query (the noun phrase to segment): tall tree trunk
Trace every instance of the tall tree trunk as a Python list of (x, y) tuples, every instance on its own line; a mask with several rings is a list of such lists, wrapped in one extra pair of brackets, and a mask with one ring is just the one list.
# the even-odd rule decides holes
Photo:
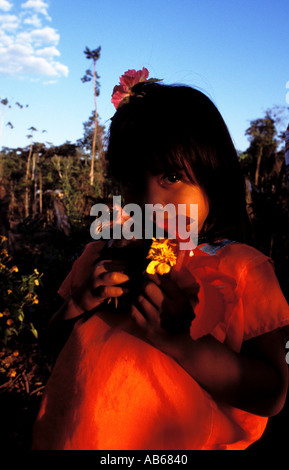
[(32, 161), (32, 174), (31, 179), (34, 183), (34, 196), (33, 213), (34, 218), (37, 212), (37, 188), (36, 169), (36, 159), (37, 155), (34, 153), (33, 152)]
[(99, 141), (99, 148), (100, 146), (98, 159), (99, 171), (99, 180), (101, 195), (101, 197), (105, 197), (105, 191), (104, 187), (105, 177), (106, 163), (105, 158), (105, 154), (103, 150), (103, 146), (102, 133), (100, 132), (98, 137)]
[(95, 158), (96, 148), (97, 128), (97, 100), (96, 79), (96, 63), (94, 60), (93, 77), (93, 81), (94, 97), (95, 111), (94, 126), (94, 130), (92, 146), (91, 164), (90, 177), (90, 183), (93, 187), (94, 181), (94, 170)]
[(250, 183), (248, 177), (245, 177), (245, 181), (246, 197), (246, 202), (247, 212), (250, 219), (251, 220), (255, 219), (254, 218), (254, 212), (252, 196), (250, 188)]
[(31, 158), (32, 154), (33, 144), (31, 143), (29, 152), (27, 160), (26, 170), (26, 174), (25, 187), (26, 185), (25, 192), (25, 217), (29, 217), (29, 197), (30, 189), (29, 184), (30, 166)]
[(14, 220), (14, 215), (16, 206), (15, 189), (15, 185), (13, 181), (12, 180), (10, 189), (11, 193), (10, 200), (8, 211), (9, 223)]
[(34, 182), (34, 200), (33, 213), (34, 218), (37, 212), (37, 182), (35, 177)]
[(39, 210), (40, 214), (42, 214), (43, 208), (43, 189), (42, 176), (42, 172), (40, 168), (39, 173)]
[(259, 148), (259, 152), (257, 158), (257, 163), (255, 175), (255, 186), (257, 187), (259, 186), (259, 182), (260, 168), (262, 157), (263, 152), (263, 148), (260, 144)]

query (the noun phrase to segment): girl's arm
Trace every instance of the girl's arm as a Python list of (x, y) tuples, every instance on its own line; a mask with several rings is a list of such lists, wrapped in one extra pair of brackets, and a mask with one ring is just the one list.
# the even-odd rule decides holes
[(154, 346), (170, 356), (209, 393), (218, 401), (261, 416), (271, 416), (278, 413), (284, 405), (288, 386), (288, 369), (285, 359), (285, 350), (281, 335), (278, 330), (259, 336), (244, 343), (240, 354), (234, 352), (210, 335), (194, 340), (189, 336), (189, 330), (176, 334), (169, 333), (162, 328), (162, 317), (169, 315), (171, 318), (186, 314), (190, 307), (186, 298), (182, 292), (168, 277), (149, 276), (155, 282), (147, 282), (143, 289), (143, 293), (132, 307), (131, 314), (138, 324), (143, 329), (144, 335)]
[(240, 409), (262, 416), (272, 416), (278, 413), (284, 407), (288, 386), (288, 369), (285, 359), (285, 353), (280, 331), (276, 330), (259, 336), (244, 343), (240, 354), (234, 352), (210, 335), (194, 341), (188, 336), (176, 338), (173, 342), (174, 346), (171, 350), (172, 356), (193, 378), (219, 402), (223, 402)]

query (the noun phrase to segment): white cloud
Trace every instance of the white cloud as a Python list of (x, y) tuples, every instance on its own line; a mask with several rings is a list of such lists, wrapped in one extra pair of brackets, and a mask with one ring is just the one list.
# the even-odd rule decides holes
[(12, 59), (22, 60), (22, 58), (28, 57), (32, 55), (33, 53), (33, 49), (30, 45), (14, 44), (7, 48), (7, 53), (11, 58)]
[(49, 18), (48, 11), (47, 13), (48, 5), (48, 4), (41, 0), (28, 0), (20, 6), (22, 7), (20, 8), (28, 10), (33, 10), (38, 13), (42, 14), (47, 17)]
[(3, 30), (8, 31), (12, 31), (18, 28), (20, 22), (19, 18), (15, 15), (6, 14), (2, 15), (0, 13), (0, 27), (3, 32)]
[(37, 50), (36, 53), (37, 56), (45, 57), (47, 58), (51, 58), (55, 56), (60, 56), (60, 52), (59, 51), (56, 47), (52, 46), (50, 47), (46, 47), (42, 49)]
[(23, 22), (26, 25), (31, 26), (36, 28), (40, 28), (42, 26), (42, 22), (40, 18), (39, 18), (37, 14), (35, 14), (30, 17), (24, 19)]
[(0, 74), (10, 75), (22, 78), (28, 77), (31, 80), (39, 80), (40, 77), (49, 79), (44, 83), (55, 82), (57, 78), (68, 76), (69, 71), (67, 67), (58, 60), (60, 53), (58, 46), (60, 35), (53, 27), (45, 25), (46, 20), (51, 20), (48, 14), (48, 4), (41, 0), (28, 0), (20, 6), (23, 11), (13, 14), (5, 13), (1, 15), (1, 10), (9, 11), (13, 5), (7, 0), (0, 0)]
[(64, 65), (52, 60), (51, 57), (47, 58), (33, 55), (30, 47), (18, 44), (19, 45), (14, 44), (5, 50), (0, 50), (0, 73), (4, 73), (18, 76), (20, 78), (27, 74), (33, 77), (41, 75), (47, 77), (52, 77), (56, 78), (60, 76), (68, 76), (68, 68)]
[(3, 31), (0, 31), (0, 48), (5, 48), (7, 46), (11, 45), (13, 43), (13, 39)]
[(31, 39), (37, 43), (37, 45), (48, 44), (50, 44), (57, 45), (59, 41), (60, 37), (56, 30), (50, 27), (45, 27), (43, 28), (34, 30), (30, 33)]
[(51, 85), (57, 83), (57, 80), (46, 80), (48, 81), (44, 81), (43, 84), (46, 85)]
[(16, 15), (4, 14), (0, 14), (0, 20), (1, 24), (4, 24), (12, 21), (16, 21), (16, 19), (18, 23), (19, 21), (19, 20), (17, 16)]
[(0, 10), (5, 11), (10, 11), (13, 6), (13, 4), (12, 4), (7, 0), (0, 0)]
[(47, 77), (57, 77), (61, 75), (67, 76), (68, 72), (67, 67), (63, 65), (56, 62), (51, 61), (47, 61), (44, 57), (37, 57), (30, 55), (23, 58), (22, 63), (23, 67), (32, 74), (40, 74)]

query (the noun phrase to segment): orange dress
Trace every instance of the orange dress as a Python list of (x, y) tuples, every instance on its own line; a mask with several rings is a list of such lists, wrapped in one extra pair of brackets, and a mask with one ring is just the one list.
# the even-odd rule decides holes
[[(77, 322), (67, 342), (60, 353), (46, 387), (34, 429), (33, 449), (144, 450), (201, 450), (244, 449), (260, 438), (267, 424), (267, 419), (217, 402), (190, 376), (175, 361), (134, 334), (127, 316), (118, 312), (113, 315), (101, 313)], [(289, 324), (289, 308), (278, 283), (271, 260), (255, 249), (246, 245), (225, 240), (216, 245), (202, 244), (195, 249), (192, 257), (185, 251), (179, 269), (180, 285), (197, 281), (200, 285), (199, 302), (195, 310), (196, 316), (191, 325), (191, 335), (194, 340), (209, 333), (238, 353), (244, 341)], [(80, 284), (91, 269), (99, 254), (101, 243), (92, 241), (86, 248), (83, 254), (74, 264), (72, 270), (58, 292), (65, 298)]]

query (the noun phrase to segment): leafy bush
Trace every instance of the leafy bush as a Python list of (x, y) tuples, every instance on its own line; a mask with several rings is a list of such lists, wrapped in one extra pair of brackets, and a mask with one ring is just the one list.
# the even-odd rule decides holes
[(7, 239), (3, 236), (0, 236), (0, 326), (0, 344), (5, 345), (14, 337), (25, 331), (29, 331), (37, 338), (38, 334), (33, 324), (28, 318), (27, 311), (39, 302), (38, 297), (35, 291), (40, 284), (42, 275), (35, 269), (32, 274), (26, 275), (20, 274), (19, 269), (16, 265), (13, 265), (13, 260), (4, 247), (4, 243)]

